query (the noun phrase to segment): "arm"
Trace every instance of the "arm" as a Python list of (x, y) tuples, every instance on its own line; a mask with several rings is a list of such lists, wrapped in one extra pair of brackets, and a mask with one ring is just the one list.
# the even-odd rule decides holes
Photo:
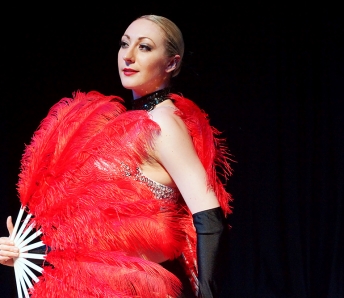
[[(9, 237), (1, 237), (0, 240), (0, 264), (8, 266), (14, 266), (14, 258), (19, 256), (19, 251), (17, 247), (15, 247), (14, 242), (10, 241)], [(6, 222), (9, 233), (11, 235), (13, 231), (13, 225), (11, 216), (7, 217), (7, 222)]]
[(199, 289), (199, 293), (198, 297), (218, 297), (219, 293), (220, 293), (219, 282), (223, 277), (222, 271), (223, 272), (225, 268), (223, 261), (223, 254), (225, 251), (224, 243), (225, 244), (224, 238), (226, 234), (224, 216), (221, 207), (214, 208), (193, 214), (193, 219), (197, 234), (197, 249)]
[(182, 120), (171, 112), (171, 108), (161, 108), (156, 110), (152, 113), (153, 119), (161, 126), (161, 133), (155, 143), (155, 154), (158, 161), (166, 170), (175, 182), (192, 214), (197, 234), (197, 255), (199, 287), (199, 297), (218, 297), (219, 291), (215, 276), (218, 271), (216, 265), (222, 265), (219, 261), (221, 245), (224, 232), (225, 220), (217, 198), (214, 192), (208, 185), (206, 172), (201, 162), (198, 157), (190, 136)]
[(209, 186), (207, 180), (207, 174), (197, 154), (190, 136), (184, 122), (178, 116), (174, 114), (174, 110), (170, 107), (159, 107), (151, 112), (152, 119), (159, 124), (161, 131), (160, 135), (156, 139), (154, 143), (154, 157), (165, 169), (169, 174), (177, 186), (192, 214), (202, 211), (220, 206), (217, 198), (213, 190)]

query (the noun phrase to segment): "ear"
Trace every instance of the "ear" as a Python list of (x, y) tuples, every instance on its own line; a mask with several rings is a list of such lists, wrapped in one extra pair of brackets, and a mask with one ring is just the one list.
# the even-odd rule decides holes
[(169, 58), (169, 62), (166, 68), (166, 72), (170, 73), (171, 72), (176, 69), (177, 66), (180, 60), (180, 55), (176, 55), (174, 56)]

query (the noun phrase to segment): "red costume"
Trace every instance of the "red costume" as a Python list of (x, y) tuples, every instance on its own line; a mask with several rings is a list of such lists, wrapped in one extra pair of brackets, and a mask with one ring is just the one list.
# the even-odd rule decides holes
[[(163, 195), (159, 198), (159, 188), (141, 174), (138, 168), (148, 157), (147, 150), (154, 145), (154, 138), (161, 130), (145, 110), (126, 111), (120, 98), (113, 96), (106, 96), (94, 91), (87, 93), (76, 92), (72, 98), (64, 98), (54, 105), (33, 136), (31, 144), (26, 147), (23, 157), (18, 189), (21, 202), (33, 215), (36, 226), (43, 232), (42, 241), (51, 248), (46, 259), (48, 264), (32, 291), (32, 298), (55, 297), (177, 297), (180, 290), (180, 280), (156, 263), (144, 259), (144, 251), (163, 253), (167, 258), (183, 260), (191, 280), (197, 285), (196, 242), (196, 238), (191, 214), (177, 190), (166, 189), (160, 184)], [(227, 150), (215, 129), (209, 125), (207, 115), (189, 100), (176, 94), (170, 94), (171, 98), (178, 109), (176, 114), (180, 116), (188, 128), (198, 155), (208, 174), (208, 183), (215, 191), (225, 215), (231, 212), (229, 204), (231, 199), (219, 177), (217, 170), (221, 169), (225, 180), (230, 173)]]

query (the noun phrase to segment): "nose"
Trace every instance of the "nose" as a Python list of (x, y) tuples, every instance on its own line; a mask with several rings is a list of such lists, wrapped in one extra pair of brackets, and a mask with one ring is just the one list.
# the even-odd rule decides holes
[(134, 57), (133, 48), (132, 50), (129, 46), (129, 48), (127, 48), (123, 54), (123, 60), (127, 63), (133, 63), (134, 61)]

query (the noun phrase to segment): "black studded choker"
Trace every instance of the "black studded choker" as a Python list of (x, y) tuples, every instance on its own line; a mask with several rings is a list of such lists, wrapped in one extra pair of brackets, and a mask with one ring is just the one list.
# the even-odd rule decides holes
[(160, 90), (159, 90), (141, 97), (136, 99), (132, 99), (131, 103), (132, 105), (132, 110), (144, 110), (149, 111), (153, 110), (156, 105), (168, 99), (170, 99), (166, 96), (170, 93), (170, 88), (165, 88)]

